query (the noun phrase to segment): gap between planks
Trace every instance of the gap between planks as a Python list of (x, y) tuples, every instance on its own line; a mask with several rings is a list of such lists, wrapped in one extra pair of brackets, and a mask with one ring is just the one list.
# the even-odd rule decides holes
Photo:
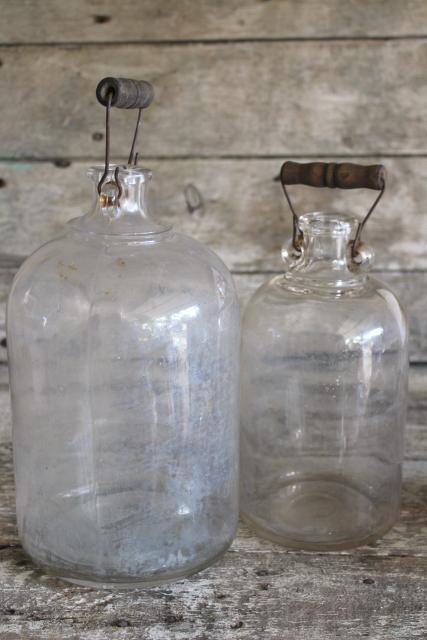
[(179, 46), (183, 47), (197, 45), (233, 45), (253, 43), (295, 43), (320, 42), (352, 42), (377, 41), (381, 42), (415, 40), (420, 41), (427, 40), (427, 35), (412, 34), (380, 36), (371, 35), (351, 36), (317, 36), (269, 37), (212, 38), (201, 38), (180, 40), (172, 39), (150, 39), (119, 41), (110, 40), (88, 41), (79, 41), (29, 42), (22, 42), (0, 43), (0, 48), (31, 47), (48, 47), (52, 48), (75, 47), (118, 46)]
[[(313, 153), (303, 154), (261, 154), (257, 155), (215, 154), (196, 155), (192, 154), (172, 155), (143, 155), (143, 161), (208, 161), (215, 160), (253, 162), (264, 160), (277, 160), (282, 162), (291, 155), (292, 159), (321, 160), (328, 160), (341, 162), (348, 161), (352, 162), (356, 159), (380, 160), (385, 159), (393, 160), (406, 159), (427, 159), (427, 152), (418, 152), (414, 153), (406, 152), (388, 154), (379, 152), (374, 153), (330, 154), (317, 154)], [(45, 156), (0, 156), (0, 162), (13, 164), (28, 163), (40, 164), (45, 163), (51, 163), (58, 168), (67, 169), (72, 163), (89, 162), (104, 163), (103, 154), (99, 155), (89, 155)], [(115, 160), (120, 163), (127, 163), (127, 156), (116, 155)], [(68, 164), (60, 164), (64, 161)]]

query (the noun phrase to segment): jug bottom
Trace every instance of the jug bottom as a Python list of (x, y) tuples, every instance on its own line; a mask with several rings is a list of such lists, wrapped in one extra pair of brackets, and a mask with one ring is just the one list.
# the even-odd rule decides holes
[[(83, 587), (89, 587), (99, 589), (120, 590), (142, 588), (148, 588), (171, 583), (183, 579), (199, 572), (210, 566), (221, 558), (228, 549), (231, 544), (226, 544), (228, 545), (213, 557), (199, 564), (156, 577), (155, 576), (144, 578), (126, 579), (113, 581), (109, 581), (108, 578), (102, 579), (84, 578), (59, 575), (54, 575), (57, 579)], [(52, 575), (52, 571), (46, 570), (46, 572)]]
[(253, 503), (248, 502), (249, 509), (242, 512), (242, 518), (257, 534), (272, 541), (292, 548), (317, 551), (340, 550), (367, 544), (380, 537), (392, 527), (399, 515), (399, 501), (397, 497), (393, 504), (373, 499), (362, 487), (344, 481), (341, 476), (336, 478), (332, 477), (316, 477), (286, 484)]
[(223, 556), (230, 546), (232, 542), (232, 537), (211, 556), (198, 563), (189, 564), (173, 571), (165, 571), (137, 576), (125, 576), (121, 577), (113, 576), (107, 576), (85, 575), (82, 573), (72, 571), (65, 573), (63, 569), (56, 569), (52, 566), (46, 565), (36, 559), (26, 550), (24, 545), (24, 550), (30, 558), (44, 574), (49, 575), (59, 580), (85, 587), (89, 587), (99, 589), (120, 590), (140, 588), (148, 588), (177, 581), (199, 572), (216, 562)]

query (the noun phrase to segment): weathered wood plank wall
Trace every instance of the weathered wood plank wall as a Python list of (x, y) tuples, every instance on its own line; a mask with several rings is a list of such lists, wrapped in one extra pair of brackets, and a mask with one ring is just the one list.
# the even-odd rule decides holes
[[(107, 73), (142, 75), (155, 83), (157, 93), (156, 106), (148, 112), (142, 152), (158, 174), (154, 186), (160, 213), (217, 250), (234, 271), (245, 291), (252, 290), (266, 272), (280, 270), (279, 248), (289, 232), (289, 220), (278, 185), (273, 181), (284, 157), (327, 157), (338, 160), (360, 158), (369, 163), (386, 157), (390, 175), (388, 191), (376, 218), (369, 225), (368, 236), (376, 247), (379, 276), (394, 284), (409, 309), (413, 328), (412, 359), (425, 361), (424, 297), (427, 254), (425, 249), (427, 162), (426, 105), (427, 7), (424, 0), (412, 0), (404, 6), (397, 0), (366, 0), (360, 3), (309, 0), (200, 2), (86, 0), (67, 2), (32, 0), (24, 3), (2, 0), (0, 28), (0, 84), (2, 91), (0, 190), (0, 250), (23, 256), (60, 231), (65, 220), (85, 208), (89, 191), (79, 177), (84, 165), (102, 158), (102, 113), (92, 93), (98, 78)], [(370, 194), (305, 190), (295, 193), (299, 210), (323, 206), (329, 200), (333, 208), (363, 211)], [(118, 156), (124, 158), (132, 124), (123, 114), (115, 114), (113, 143)], [(199, 190), (205, 206), (195, 214), (189, 214), (183, 193), (189, 183)], [(10, 270), (3, 275), (7, 286), (10, 281)]]
[[(103, 125), (103, 114), (93, 95), (97, 80), (106, 75), (144, 76), (154, 84), (157, 96), (155, 104), (147, 111), (143, 148), (144, 155), (165, 157), (296, 156), (307, 155), (426, 154), (427, 85), (421, 80), (427, 65), (427, 41), (421, 38), (397, 40), (345, 40), (204, 43), (168, 44), (112, 44), (60, 46), (10, 46), (1, 50), (3, 94), (2, 121), (9, 124), (2, 129), (2, 156), (23, 158), (84, 157), (100, 156), (103, 146), (91, 138)], [(114, 153), (127, 157), (132, 124), (129, 114), (114, 113)]]
[(400, 0), (365, 0), (353, 2), (308, 0), (197, 0), (161, 0), (122, 0), (118, 3), (111, 0), (74, 0), (70, 2), (54, 0), (29, 0), (21, 2), (2, 0), (2, 21), (0, 25), (0, 42), (9, 44), (22, 43), (118, 42), (169, 41), (236, 39), (274, 39), (360, 37), (364, 39), (375, 37), (400, 37), (425, 36), (426, 11), (424, 0), (411, 0), (403, 4)]
[[(180, 2), (81, 0), (72, 3), (35, 0), (22, 4), (3, 0), (0, 27), (0, 85), (3, 97), (0, 130), (0, 250), (23, 257), (61, 230), (65, 221), (86, 207), (90, 192), (80, 177), (86, 164), (102, 159), (102, 112), (94, 97), (94, 85), (105, 74), (143, 76), (155, 83), (157, 99), (147, 115), (142, 148), (146, 161), (155, 171), (154, 193), (160, 215), (216, 249), (236, 274), (243, 289), (250, 292), (266, 273), (280, 270), (279, 250), (289, 234), (289, 219), (279, 186), (274, 180), (284, 157), (378, 160), (384, 158), (389, 170), (389, 187), (378, 214), (370, 223), (367, 237), (376, 246), (378, 275), (394, 285), (408, 307), (412, 326), (411, 358), (424, 363), (427, 347), (424, 317), (427, 253), (424, 240), (427, 229), (427, 86), (423, 80), (427, 59), (427, 6), (424, 0), (413, 0), (403, 8), (399, 1), (374, 0), (352, 3), (287, 0), (263, 2)], [(298, 210), (327, 207), (363, 212), (372, 194), (303, 190), (295, 192)], [(133, 122), (121, 112), (114, 115), (113, 147), (118, 157), (125, 157)], [(183, 191), (190, 184), (195, 186), (204, 205), (195, 213), (188, 212)], [(9, 284), (10, 270), (2, 278)]]
[[(141, 145), (143, 162), (154, 170), (153, 197), (159, 216), (214, 248), (233, 270), (243, 302), (268, 275), (281, 270), (280, 248), (290, 234), (290, 218), (276, 179), (282, 160), (290, 158), (385, 162), (390, 172), (386, 195), (365, 236), (377, 248), (376, 274), (396, 290), (409, 311), (411, 323), (411, 358), (414, 363), (427, 363), (427, 90), (427, 0), (322, 0), (35, 0), (0, 0), (0, 278), (0, 552), (0, 636), (6, 640), (74, 638), (207, 639), (332, 640), (339, 637), (391, 640), (425, 638), (426, 500), (425, 483), (426, 445), (425, 368), (412, 367), (402, 517), (396, 528), (377, 544), (348, 553), (312, 555), (288, 551), (255, 538), (244, 528), (223, 561), (192, 579), (168, 587), (113, 595), (62, 585), (37, 573), (23, 555), (16, 537), (9, 445), (10, 425), (4, 326), (5, 300), (19, 261), (43, 242), (62, 231), (65, 221), (89, 207), (90, 187), (83, 175), (86, 165), (103, 160), (103, 113), (93, 96), (97, 81), (104, 75), (142, 76), (155, 84), (157, 100), (147, 114)], [(373, 193), (293, 189), (298, 211), (329, 207), (364, 214)], [(113, 113), (113, 151), (118, 160), (126, 157), (134, 120), (131, 113)], [(184, 193), (190, 184), (201, 205), (191, 213)]]
[[(289, 235), (290, 219), (276, 178), (282, 159), (323, 157), (338, 160), (353, 159), (368, 163), (384, 160), (390, 172), (387, 193), (365, 236), (376, 247), (378, 275), (397, 288), (408, 308), (412, 324), (411, 360), (427, 362), (426, 323), (424, 319), (427, 260), (427, 86), (423, 79), (427, 62), (427, 6), (424, 0), (414, 0), (404, 9), (399, 1), (367, 0), (355, 3), (286, 0), (213, 2), (97, 1), (16, 3), (3, 1), (0, 25), (0, 87), (2, 91), (2, 119), (0, 123), (0, 251), (24, 256), (61, 230), (65, 221), (87, 207), (91, 192), (82, 175), (86, 166), (103, 158), (103, 112), (93, 96), (97, 79), (108, 74), (144, 77), (155, 83), (156, 103), (147, 113), (142, 142), (143, 161), (155, 170), (153, 189), (159, 215), (202, 240), (219, 253), (236, 274), (247, 292), (262, 280), (263, 273), (280, 271), (280, 248)], [(295, 200), (298, 211), (329, 207), (363, 214), (373, 195), (362, 191), (349, 193), (296, 189)], [(132, 113), (113, 113), (113, 151), (119, 159), (125, 158), (133, 125)], [(184, 195), (187, 185), (195, 186), (204, 206), (190, 214)]]

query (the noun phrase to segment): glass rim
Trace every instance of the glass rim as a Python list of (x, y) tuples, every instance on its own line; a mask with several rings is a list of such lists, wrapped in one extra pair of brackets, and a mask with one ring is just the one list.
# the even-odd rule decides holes
[[(145, 180), (151, 179), (152, 175), (151, 169), (143, 167), (131, 165), (115, 163), (110, 163), (107, 176), (112, 176), (117, 168), (119, 168), (119, 176), (141, 177)], [(96, 164), (89, 167), (86, 172), (87, 176), (92, 178), (103, 174), (105, 169), (105, 164)]]
[(335, 212), (319, 211), (316, 211), (303, 214), (299, 218), (299, 225), (302, 231), (312, 235), (319, 235), (346, 236), (356, 228), (359, 223), (356, 217), (348, 214), (343, 214)]

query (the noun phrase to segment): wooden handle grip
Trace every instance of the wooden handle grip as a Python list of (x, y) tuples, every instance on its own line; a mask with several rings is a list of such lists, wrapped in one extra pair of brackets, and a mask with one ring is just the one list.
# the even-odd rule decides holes
[(289, 185), (301, 184), (309, 186), (318, 187), (340, 188), (345, 189), (366, 188), (376, 190), (381, 190), (385, 187), (386, 171), (384, 165), (374, 165), (366, 166), (349, 163), (325, 163), (321, 162), (303, 163), (299, 163), (288, 161), (282, 165), (280, 176), (283, 185)]
[(154, 91), (152, 86), (149, 82), (130, 79), (107, 77), (100, 81), (97, 87), (96, 92), (97, 99), (103, 106), (107, 106), (109, 92), (112, 96), (111, 101), (111, 106), (127, 109), (138, 108), (147, 108), (151, 103), (154, 96)]

